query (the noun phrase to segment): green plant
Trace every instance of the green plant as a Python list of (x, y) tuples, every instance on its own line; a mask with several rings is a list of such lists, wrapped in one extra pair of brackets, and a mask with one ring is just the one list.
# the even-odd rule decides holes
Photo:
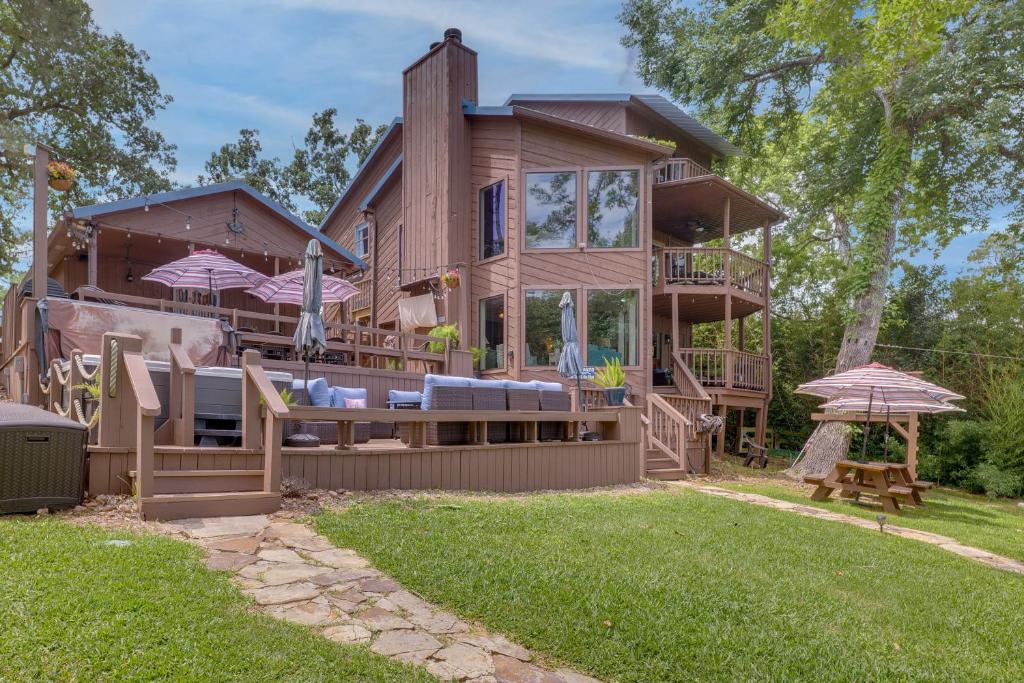
[(481, 365), (482, 360), (484, 355), (484, 349), (479, 347), (470, 347), (469, 351), (472, 355), (473, 366), (479, 370)]
[[(293, 393), (287, 388), (282, 388), (279, 392), (279, 396), (286, 406), (290, 407), (296, 405)], [(260, 406), (266, 406), (266, 402), (262, 394), (259, 399)]]
[(76, 177), (77, 173), (70, 165), (65, 162), (57, 161), (51, 161), (48, 165), (48, 175), (50, 179), (57, 180), (68, 180), (73, 181)]
[(100, 384), (98, 375), (72, 388), (84, 391), (88, 394), (88, 398), (95, 400), (100, 400)]
[(621, 387), (625, 385), (626, 378), (620, 360), (617, 358), (605, 358), (605, 363), (603, 368), (596, 369), (594, 381), (597, 385), (607, 389)]
[[(450, 323), (436, 326), (427, 334), (432, 337), (436, 337), (449, 340), (451, 347), (457, 347), (460, 339), (460, 332), (457, 323)], [(433, 353), (443, 353), (446, 349), (445, 343), (440, 341), (433, 341), (429, 343), (429, 351)]]
[(631, 137), (664, 146), (673, 149), (673, 150), (677, 148), (677, 143), (671, 140), (658, 138), (653, 136), (635, 135), (631, 135)]

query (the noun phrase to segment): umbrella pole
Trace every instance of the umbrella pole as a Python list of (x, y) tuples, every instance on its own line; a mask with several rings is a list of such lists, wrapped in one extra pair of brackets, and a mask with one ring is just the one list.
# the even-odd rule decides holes
[(886, 412), (886, 424), (884, 440), (883, 461), (887, 462), (889, 438), (890, 438), (890, 425), (891, 407), (887, 405)]
[(873, 395), (873, 389), (869, 396), (868, 408), (863, 438), (861, 460), (866, 460), (866, 452), (867, 442), (870, 431), (870, 423), (872, 411)]

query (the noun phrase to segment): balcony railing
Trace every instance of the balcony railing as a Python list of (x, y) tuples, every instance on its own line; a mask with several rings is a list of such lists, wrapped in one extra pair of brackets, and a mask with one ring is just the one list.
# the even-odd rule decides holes
[(770, 378), (770, 368), (768, 356), (743, 351), (705, 348), (685, 348), (678, 350), (682, 360), (702, 386), (731, 389), (741, 389), (762, 392), (768, 392)]
[(656, 174), (655, 183), (662, 183), (688, 179), (711, 175), (714, 175), (709, 169), (688, 158), (670, 158), (656, 169)]
[(733, 287), (762, 298), (767, 291), (768, 267), (766, 263), (731, 249), (696, 247), (656, 248), (655, 253), (657, 261), (654, 284), (666, 286), (677, 285), (712, 285)]
[(357, 294), (348, 300), (349, 312), (370, 308), (372, 299), (372, 281), (369, 277), (352, 283), (358, 290)]

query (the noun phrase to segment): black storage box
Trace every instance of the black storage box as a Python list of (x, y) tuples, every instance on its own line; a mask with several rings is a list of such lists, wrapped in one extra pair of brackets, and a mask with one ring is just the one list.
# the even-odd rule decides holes
[(82, 502), (87, 433), (85, 426), (77, 422), (32, 406), (0, 401), (0, 514), (35, 511), (41, 508), (72, 507)]

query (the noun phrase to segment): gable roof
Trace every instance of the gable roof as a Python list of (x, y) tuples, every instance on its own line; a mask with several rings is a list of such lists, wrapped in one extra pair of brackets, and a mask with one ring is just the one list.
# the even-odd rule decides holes
[(72, 218), (85, 220), (97, 216), (145, 207), (148, 203), (167, 203), (234, 191), (241, 191), (271, 210), (292, 225), (312, 238), (318, 239), (322, 244), (364, 271), (368, 267), (365, 262), (315, 228), (307, 224), (277, 202), (267, 197), (241, 181), (233, 180), (215, 184), (186, 188), (99, 204), (73, 208), (71, 212)]
[(403, 154), (399, 154), (374, 186), (369, 190), (358, 208), (361, 211), (366, 210), (371, 203), (375, 201), (377, 197), (386, 184), (393, 178), (402, 164), (403, 158)]
[(721, 136), (699, 122), (663, 96), (655, 94), (604, 93), (581, 94), (513, 94), (505, 102), (506, 106), (519, 102), (616, 102), (639, 107), (647, 110), (689, 136), (701, 142), (722, 156), (743, 156), (743, 151)]
[(380, 137), (364, 161), (360, 166), (352, 177), (348, 185), (336, 201), (328, 211), (321, 222), (319, 228), (322, 231), (327, 224), (332, 218), (342, 203), (349, 195), (354, 187), (367, 169), (372, 163), (376, 155), (385, 143), (395, 132), (400, 130), (403, 122), (402, 117), (395, 117), (392, 121), (388, 128)]
[(478, 106), (468, 101), (464, 101), (462, 107), (465, 116), (490, 117), (513, 117), (568, 129), (581, 133), (592, 135), (609, 141), (644, 150), (650, 154), (668, 156), (673, 151), (669, 147), (641, 138), (575, 121), (533, 109), (517, 105), (509, 106)]

